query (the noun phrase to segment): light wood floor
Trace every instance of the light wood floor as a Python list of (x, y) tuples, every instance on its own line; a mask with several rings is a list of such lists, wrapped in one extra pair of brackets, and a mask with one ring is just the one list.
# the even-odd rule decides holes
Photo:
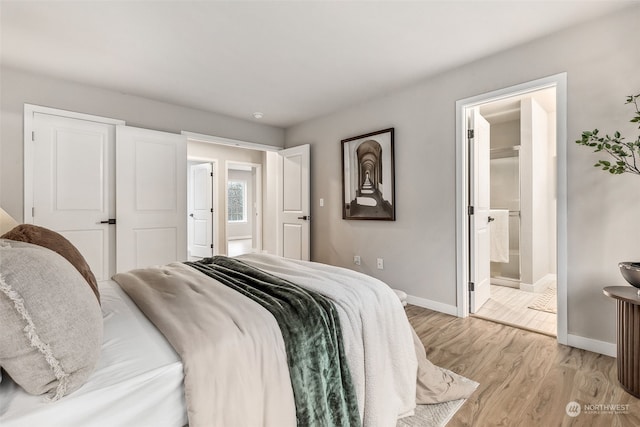
[[(447, 425), (447, 427), (468, 426), (604, 426), (640, 426), (640, 400), (625, 392), (617, 381), (616, 359), (606, 356), (557, 344), (555, 338), (472, 317), (459, 318), (410, 305), (406, 307), (408, 317), (424, 344), (429, 358), (435, 364), (456, 372), (480, 383), (478, 388)], [(592, 413), (582, 413), (573, 418), (566, 415), (566, 406), (571, 400), (583, 405), (614, 404), (629, 405), (627, 414), (610, 414), (593, 407)]]
[(557, 333), (557, 314), (545, 312), (528, 308), (542, 293), (527, 292), (519, 289), (502, 286), (491, 285), (491, 297), (481, 308), (475, 315), (481, 317), (512, 325), (526, 328), (541, 332), (555, 337)]

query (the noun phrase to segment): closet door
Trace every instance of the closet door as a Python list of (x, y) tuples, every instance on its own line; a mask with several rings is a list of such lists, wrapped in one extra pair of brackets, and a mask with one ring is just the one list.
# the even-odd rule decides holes
[(187, 224), (186, 181), (187, 177), (186, 136), (125, 126), (118, 126), (116, 130), (116, 185), (117, 243), (116, 268), (117, 272), (154, 265), (160, 265), (176, 261), (183, 261), (187, 259)]
[(48, 228), (59, 233), (69, 240), (82, 254), (98, 281), (109, 279), (115, 270), (115, 229), (108, 220), (115, 217), (115, 188), (114, 167), (115, 145), (115, 120), (35, 106), (29, 106), (25, 111), (25, 130), (30, 139), (25, 142), (25, 222)]

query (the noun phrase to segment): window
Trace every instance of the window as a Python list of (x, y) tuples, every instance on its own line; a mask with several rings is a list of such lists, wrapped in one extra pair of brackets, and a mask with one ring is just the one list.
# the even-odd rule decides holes
[(229, 181), (228, 182), (228, 222), (247, 222), (246, 213), (246, 181)]

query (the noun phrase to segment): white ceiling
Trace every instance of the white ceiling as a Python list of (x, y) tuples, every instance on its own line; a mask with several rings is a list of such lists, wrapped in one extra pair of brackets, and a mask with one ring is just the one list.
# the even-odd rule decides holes
[(367, 2), (335, 1), (312, 2), (240, 1), (87, 1), (79, 2), (57, 1), (1, 1), (1, 60), (4, 65), (89, 84), (121, 92), (251, 120), (253, 111), (264, 112), (263, 123), (286, 127), (374, 97), (443, 71), (630, 5), (633, 1), (389, 1)]

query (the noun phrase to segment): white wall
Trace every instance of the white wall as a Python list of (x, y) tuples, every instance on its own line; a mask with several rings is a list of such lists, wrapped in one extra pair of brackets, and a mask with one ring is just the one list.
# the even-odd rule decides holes
[[(568, 333), (606, 342), (615, 342), (615, 303), (601, 294), (603, 286), (624, 284), (617, 268), (617, 261), (640, 259), (640, 229), (634, 225), (640, 212), (640, 177), (628, 175), (612, 177), (592, 167), (601, 157), (574, 143), (583, 130), (597, 128), (610, 133), (619, 130), (634, 140), (638, 130), (630, 123), (631, 109), (624, 105), (625, 96), (640, 92), (640, 58), (636, 44), (640, 14), (640, 5), (635, 5), (611, 16), (573, 28), (452, 70), (407, 88), (293, 127), (286, 131), (286, 147), (309, 142), (312, 146), (312, 260), (355, 268), (351, 260), (354, 254), (362, 255), (361, 269), (412, 295), (449, 307), (456, 305), (455, 136), (455, 101), (562, 72), (568, 74)], [(395, 127), (397, 222), (341, 220), (341, 177), (340, 140), (389, 127)], [(385, 258), (385, 270), (376, 270), (375, 257)], [(319, 207), (318, 198), (325, 198), (325, 207)]]
[(519, 118), (507, 121), (501, 123), (491, 124), (490, 133), (491, 131), (491, 148), (503, 148), (515, 146), (520, 144), (520, 122)]
[(556, 189), (557, 185), (557, 154), (556, 117), (556, 113), (549, 113), (548, 116), (548, 155), (547, 164), (549, 165), (547, 185), (548, 185), (547, 191), (549, 195), (549, 204), (547, 212), (549, 216), (548, 222), (549, 226), (548, 233), (549, 245), (547, 253), (550, 271), (557, 275), (557, 211), (558, 197)]
[(213, 113), (188, 108), (72, 82), (41, 76), (2, 66), (0, 70), (0, 173), (0, 205), (15, 218), (22, 222), (23, 202), (23, 113), (25, 103), (33, 104), (125, 120), (128, 125), (177, 133), (182, 130), (282, 147), (285, 133), (282, 129)]
[(278, 215), (278, 209), (277, 196), (279, 183), (278, 172), (280, 156), (277, 152), (265, 152), (265, 161), (263, 169), (263, 246), (263, 250), (271, 254), (278, 254), (277, 241)]
[(521, 148), (520, 152), (521, 178), (521, 240), (520, 245), (521, 267), (521, 282), (526, 288), (530, 288), (547, 275), (551, 273), (548, 253), (552, 243), (549, 238), (550, 234), (549, 220), (550, 198), (548, 182), (550, 178), (548, 160), (549, 156), (548, 125), (548, 114), (533, 98), (526, 98), (521, 101)]

